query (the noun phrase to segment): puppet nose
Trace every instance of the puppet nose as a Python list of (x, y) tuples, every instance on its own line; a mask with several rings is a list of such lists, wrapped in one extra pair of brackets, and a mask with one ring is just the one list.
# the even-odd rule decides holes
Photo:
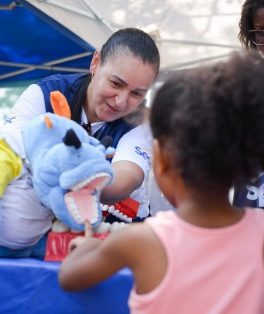
[(73, 146), (77, 149), (79, 149), (81, 147), (81, 143), (79, 139), (73, 129), (69, 129), (66, 133), (65, 137), (63, 139), (64, 144), (67, 146)]

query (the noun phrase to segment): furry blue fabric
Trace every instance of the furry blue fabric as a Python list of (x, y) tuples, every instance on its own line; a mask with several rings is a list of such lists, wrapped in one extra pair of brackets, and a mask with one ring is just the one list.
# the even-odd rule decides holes
[[(100, 194), (102, 189), (107, 185), (111, 183), (113, 176), (111, 165), (105, 155), (113, 153), (113, 149), (110, 147), (106, 149), (98, 140), (88, 135), (84, 129), (77, 123), (67, 118), (62, 117), (52, 113), (47, 113), (33, 119), (23, 131), (23, 137), (24, 145), (29, 167), (32, 173), (33, 186), (42, 203), (53, 211), (55, 217), (61, 221), (69, 227), (80, 231), (84, 230), (84, 220), (89, 218), (90, 222), (94, 227), (100, 223), (102, 217), (102, 213), (100, 205)], [(48, 119), (51, 123), (52, 127), (47, 127), (46, 120)]]

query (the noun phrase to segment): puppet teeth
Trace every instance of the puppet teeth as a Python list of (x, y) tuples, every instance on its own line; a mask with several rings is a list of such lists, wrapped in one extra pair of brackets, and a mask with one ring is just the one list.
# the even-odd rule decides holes
[[(74, 198), (68, 195), (67, 196), (67, 201), (68, 209), (73, 219), (79, 224), (84, 224), (84, 220), (81, 216), (79, 212), (79, 210), (75, 202)], [(97, 209), (97, 203), (96, 198), (92, 198), (92, 204), (91, 204), (93, 212), (93, 221), (90, 222), (92, 223), (98, 220), (99, 216), (99, 213)]]
[(79, 224), (83, 224), (84, 222), (84, 221), (80, 215), (78, 211), (78, 210), (75, 209), (72, 213), (73, 213), (73, 216), (77, 223)]
[(82, 181), (78, 183), (71, 188), (72, 191), (77, 191), (83, 188), (87, 185), (89, 184), (96, 179), (99, 178), (105, 177), (105, 180), (102, 180), (102, 182), (98, 183), (97, 189), (101, 189), (100, 190), (104, 187), (105, 187), (108, 182), (110, 177), (108, 173), (106, 173), (102, 172), (102, 173), (97, 174), (90, 177), (85, 180)]
[(78, 211), (78, 209), (75, 203), (73, 198), (69, 196), (68, 197), (68, 208), (74, 220), (79, 224), (83, 224), (84, 222), (84, 221), (80, 215)]
[(100, 181), (102, 182), (98, 184), (98, 189), (101, 190), (109, 183), (110, 176), (108, 174), (104, 174), (104, 178), (105, 176), (104, 180)]

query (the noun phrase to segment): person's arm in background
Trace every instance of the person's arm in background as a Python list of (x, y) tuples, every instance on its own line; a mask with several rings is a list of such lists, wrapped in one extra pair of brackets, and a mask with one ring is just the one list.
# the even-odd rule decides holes
[(149, 127), (146, 123), (133, 129), (122, 137), (119, 142), (112, 162), (114, 173), (114, 178), (113, 183), (104, 189), (101, 197), (101, 201), (106, 204), (111, 204), (123, 199), (129, 197), (132, 192), (140, 187), (150, 168), (151, 162), (151, 137)]

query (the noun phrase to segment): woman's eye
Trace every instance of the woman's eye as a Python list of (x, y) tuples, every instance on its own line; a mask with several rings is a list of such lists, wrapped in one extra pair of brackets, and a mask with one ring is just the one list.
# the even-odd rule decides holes
[(144, 96), (140, 93), (136, 91), (132, 92), (133, 96), (139, 98)]
[(121, 87), (121, 84), (118, 82), (114, 81), (110, 81), (111, 85), (114, 87)]

